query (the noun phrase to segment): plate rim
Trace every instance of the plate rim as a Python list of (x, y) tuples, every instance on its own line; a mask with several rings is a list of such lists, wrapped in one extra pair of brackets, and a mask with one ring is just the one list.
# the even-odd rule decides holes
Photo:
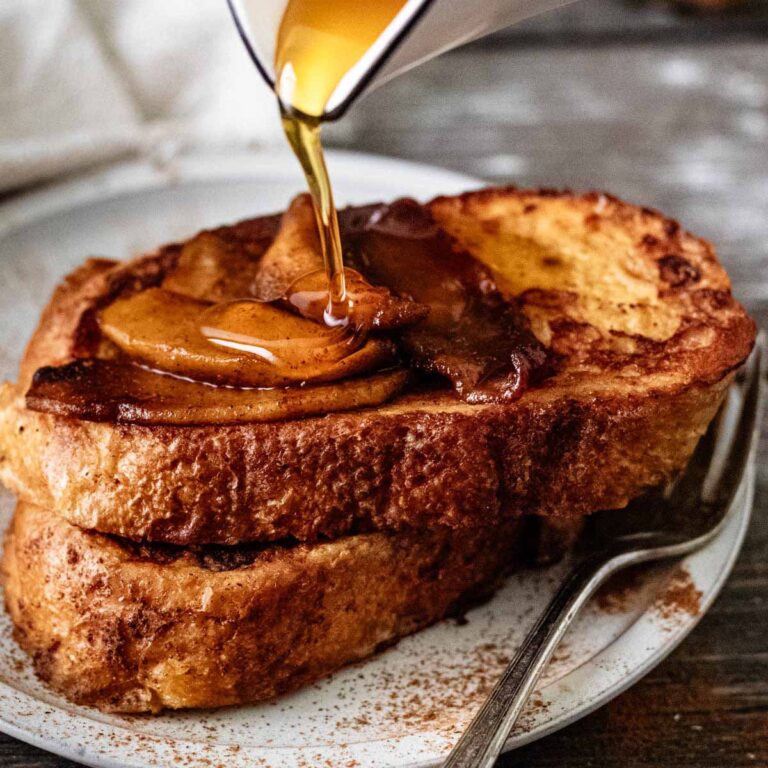
[[(0, 235), (6, 235), (14, 229), (44, 217), (102, 200), (106, 194), (116, 196), (194, 183), (202, 183), (226, 180), (251, 180), (256, 176), (275, 176), (285, 179), (287, 174), (301, 180), (298, 168), (294, 168), (295, 160), (286, 150), (277, 150), (268, 154), (255, 150), (249, 151), (180, 153), (167, 160), (155, 161), (145, 158), (123, 161), (24, 191), (0, 203)], [(373, 165), (382, 171), (397, 171), (415, 178), (427, 175), (446, 185), (468, 190), (486, 185), (487, 181), (479, 177), (444, 167), (384, 155), (348, 150), (330, 149), (325, 154), (332, 175), (349, 173), (361, 163)]]
[[(185, 184), (213, 182), (234, 178), (247, 181), (273, 174), (285, 179), (288, 162), (293, 162), (288, 152), (277, 152), (267, 156), (255, 151), (243, 152), (183, 154), (163, 163), (142, 159), (121, 162), (27, 192), (0, 204), (0, 235), (5, 235), (17, 227), (32, 224), (38, 219), (111, 197)], [(703, 596), (699, 613), (678, 624), (668, 640), (611, 687), (580, 703), (570, 711), (526, 732), (513, 734), (505, 746), (504, 752), (519, 747), (555, 732), (596, 710), (632, 686), (671, 653), (695, 627), (720, 593), (734, 566), (748, 529), (754, 494), (754, 453), (740, 490), (743, 498), (735, 518), (718, 538), (728, 535), (733, 537), (725, 557), (721, 559), (717, 577)], [(469, 189), (485, 184), (480, 178), (436, 166), (367, 153), (335, 150), (328, 153), (333, 172), (350, 172), (361, 163), (416, 176), (428, 175), (440, 186)], [(126, 749), (103, 742), (93, 754), (81, 754), (75, 746), (45, 734), (45, 727), (34, 730), (15, 725), (0, 714), (0, 731), (42, 749), (83, 764), (107, 768), (141, 767), (149, 764), (127, 760)], [(601, 651), (561, 680), (593, 664), (646, 616), (646, 612)], [(48, 708), (49, 703), (0, 681), (0, 700), (7, 695), (23, 697)], [(403, 768), (425, 768), (440, 762), (430, 759), (403, 763)], [(102, 721), (101, 728), (134, 734), (130, 729)], [(272, 747), (268, 752), (279, 755), (280, 750), (299, 752), (302, 747)], [(385, 744), (387, 739), (362, 741), (366, 745)], [(562, 681), (554, 681), (540, 690), (542, 694)], [(184, 744), (196, 743), (168, 737), (167, 741)], [(78, 712), (68, 712), (69, 716), (80, 719)], [(88, 718), (90, 722), (100, 722), (95, 718)]]

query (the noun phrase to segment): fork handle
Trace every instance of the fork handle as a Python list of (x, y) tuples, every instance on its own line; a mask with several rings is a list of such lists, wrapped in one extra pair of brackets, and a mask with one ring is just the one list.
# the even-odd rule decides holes
[(544, 612), (527, 636), (521, 647), (443, 764), (443, 768), (490, 768), (500, 753), (534, 686), (570, 624), (592, 594), (620, 565), (617, 558), (603, 555), (587, 558), (577, 565), (552, 599)]

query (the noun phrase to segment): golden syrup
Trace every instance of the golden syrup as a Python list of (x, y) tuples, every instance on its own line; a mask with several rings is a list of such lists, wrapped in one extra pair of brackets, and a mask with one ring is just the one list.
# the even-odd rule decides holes
[(349, 316), (349, 311), (338, 219), (329, 177), (325, 163), (320, 137), (320, 127), (319, 122), (284, 114), (282, 118), (286, 136), (304, 171), (312, 199), (327, 280), (327, 299), (324, 315), (325, 324), (333, 326), (346, 326)]
[(213, 305), (203, 313), (200, 324), (203, 335), (213, 344), (238, 352), (245, 352), (277, 368), (286, 370), (324, 366), (341, 360), (357, 347), (354, 340), (344, 328), (326, 326), (312, 322), (268, 304), (254, 300), (237, 300)]
[(306, 117), (318, 119), (322, 118), (331, 96), (343, 78), (365, 55), (406, 3), (405, 0), (300, 0), (288, 0), (278, 32), (275, 61), (277, 95), (283, 105), (293, 113), (300, 113)]
[(303, 169), (313, 201), (328, 282), (328, 302), (325, 314), (326, 324), (345, 325), (350, 319), (338, 222), (330, 181), (324, 159), (321, 140), (321, 121), (331, 96), (345, 75), (357, 64), (385, 30), (405, 4), (406, 0), (289, 0), (278, 31), (275, 62), (276, 81), (275, 86), (286, 136)]

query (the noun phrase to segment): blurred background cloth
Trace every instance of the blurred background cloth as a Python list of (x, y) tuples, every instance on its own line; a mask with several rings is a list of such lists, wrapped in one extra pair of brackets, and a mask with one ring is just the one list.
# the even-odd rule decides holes
[(270, 146), (283, 141), (274, 98), (257, 72), (240, 40), (223, 0), (0, 0), (0, 192), (132, 153), (167, 155), (186, 146)]

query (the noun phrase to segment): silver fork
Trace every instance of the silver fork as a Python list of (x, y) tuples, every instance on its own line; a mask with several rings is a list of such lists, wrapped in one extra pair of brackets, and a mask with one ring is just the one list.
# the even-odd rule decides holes
[(726, 523), (756, 440), (762, 385), (762, 362), (765, 340), (762, 333), (747, 363), (737, 377), (718, 416), (700, 441), (686, 469), (676, 481), (665, 489), (653, 492), (634, 502), (626, 510), (598, 513), (590, 517), (576, 554), (576, 565), (528, 635), (514, 658), (444, 763), (444, 768), (488, 768), (493, 765), (533, 688), (568, 627), (595, 590), (614, 573), (630, 565), (682, 556), (700, 548), (717, 536)]

